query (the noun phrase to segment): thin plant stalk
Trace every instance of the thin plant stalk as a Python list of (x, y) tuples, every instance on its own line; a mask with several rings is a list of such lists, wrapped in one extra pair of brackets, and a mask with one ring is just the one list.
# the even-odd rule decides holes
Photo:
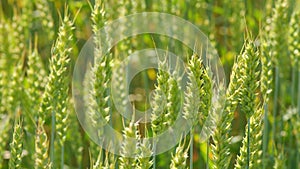
[(61, 169), (65, 168), (64, 167), (64, 145), (62, 145), (61, 150)]
[(156, 143), (154, 138), (153, 145), (153, 169), (156, 169)]
[(263, 169), (265, 169), (267, 164), (266, 157), (267, 153), (268, 141), (268, 135), (269, 127), (267, 119), (268, 119), (268, 103), (265, 103), (264, 106), (264, 127), (263, 142)]
[(208, 137), (207, 142), (207, 150), (206, 157), (207, 155), (206, 169), (209, 169), (209, 153), (210, 141)]
[(248, 131), (247, 136), (247, 169), (249, 169), (250, 164), (249, 166), (250, 160), (250, 152), (251, 154), (250, 149), (250, 118), (249, 116), (247, 121), (248, 125), (248, 129), (247, 133)]
[(298, 87), (297, 100), (297, 107), (298, 113), (300, 116), (300, 70), (298, 70)]
[(193, 169), (193, 135), (194, 131), (195, 130), (191, 129), (190, 134), (190, 147), (189, 152), (190, 150), (190, 169)]
[[(276, 136), (275, 137), (276, 133), (276, 117), (278, 110), (277, 111), (278, 107), (278, 103), (276, 102), (278, 102), (279, 86), (279, 67), (280, 66), (276, 65), (275, 70), (275, 83), (274, 96), (274, 100), (273, 104), (274, 102), (273, 118), (273, 142), (275, 142)], [(274, 144), (273, 144), (274, 146), (276, 145)]]
[[(300, 70), (298, 70), (298, 86), (297, 101), (297, 108), (298, 114), (300, 117)], [(300, 161), (300, 156), (298, 151), (296, 151), (296, 156), (297, 162), (296, 166), (299, 165)], [(300, 146), (299, 144), (298, 146)]]
[(294, 66), (292, 66), (292, 77), (291, 86), (292, 84), (291, 93), (291, 97), (293, 107), (295, 104), (295, 99), (294, 101), (295, 97), (295, 87), (296, 73), (296, 67)]

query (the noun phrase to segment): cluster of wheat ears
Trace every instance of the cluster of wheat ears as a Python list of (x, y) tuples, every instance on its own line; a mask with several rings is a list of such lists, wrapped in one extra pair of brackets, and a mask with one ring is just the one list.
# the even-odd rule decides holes
[[(300, 168), (300, 11), (293, 7), (290, 0), (278, 0), (273, 4), (266, 1), (267, 11), (260, 21), (259, 30), (256, 38), (251, 31), (251, 19), (247, 18), (248, 13), (252, 14), (247, 1), (235, 2), (230, 14), (217, 7), (214, 15), (222, 14), (230, 16), (228, 20), (229, 30), (246, 32), (244, 36), (232, 34), (228, 36), (233, 42), (243, 40), (243, 44), (234, 43), (229, 45), (235, 50), (239, 49), (234, 59), (225, 96), (221, 99), (224, 105), (215, 121), (213, 133), (205, 143), (199, 143), (199, 129), (210, 116), (211, 112), (214, 82), (211, 78), (209, 67), (204, 66), (201, 56), (185, 51), (187, 82), (186, 91), (181, 95), (180, 77), (176, 73), (163, 71), (168, 69), (167, 59), (160, 59), (156, 71), (152, 104), (151, 122), (145, 125), (138, 122), (123, 119), (122, 131), (123, 139), (119, 156), (104, 150), (89, 139), (80, 126), (77, 119), (70, 92), (72, 68), (76, 60), (78, 36), (76, 19), (83, 23), (90, 23), (95, 45), (95, 56), (101, 56), (102, 51), (99, 45), (99, 30), (115, 16), (124, 16), (136, 12), (162, 6), (162, 11), (181, 16), (196, 22), (200, 16), (196, 14), (203, 4), (207, 10), (210, 2), (202, 1), (184, 3), (175, 1), (158, 2), (144, 1), (121, 1), (103, 2), (96, 0), (92, 3), (86, 2), (88, 9), (77, 10), (77, 14), (73, 12), (72, 3), (65, 5), (63, 13), (55, 14), (60, 20), (53, 19), (53, 4), (61, 3), (44, 0), (25, 0), (22, 5), (15, 5), (9, 13), (5, 8), (8, 1), (0, 2), (0, 133), (0, 168), (89, 168), (93, 169), (102, 168), (140, 169), (155, 168), (213, 168), (217, 169), (238, 168), (265, 168)], [(127, 87), (123, 82), (124, 72), (119, 63), (122, 59), (121, 52), (130, 54), (138, 44), (127, 38), (118, 46), (112, 49), (110, 53), (104, 57), (96, 57), (91, 70), (90, 90), (87, 94), (89, 106), (89, 117), (99, 136), (104, 134), (101, 128), (114, 117), (115, 110), (110, 97), (112, 72), (116, 69), (118, 91), (125, 112), (126, 106), (123, 90)], [(182, 108), (182, 117), (192, 121), (194, 127), (187, 136), (182, 136), (177, 146), (162, 155), (155, 156), (155, 146), (141, 138), (158, 135), (172, 126)], [(237, 122), (236, 115), (245, 120), (240, 140), (233, 127)], [(218, 49), (218, 34), (214, 35), (216, 31), (207, 33), (214, 46)], [(90, 22), (80, 18), (82, 11), (90, 11)], [(203, 29), (213, 29), (210, 25), (213, 19), (203, 21)], [(134, 138), (139, 140), (137, 144), (132, 145), (126, 138)], [(286, 92), (291, 90), (289, 100), (285, 100)], [(241, 143), (236, 150), (232, 147), (237, 142)], [(127, 156), (133, 153), (137, 154), (132, 159)], [(223, 58), (230, 56), (220, 52)], [(231, 5), (231, 0), (222, 3)], [(152, 37), (153, 42), (160, 38)]]

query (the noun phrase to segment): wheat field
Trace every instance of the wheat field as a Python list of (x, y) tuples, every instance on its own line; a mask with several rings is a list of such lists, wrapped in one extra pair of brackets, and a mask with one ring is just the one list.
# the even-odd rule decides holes
[[(158, 169), (162, 168), (181, 169), (271, 169), (300, 169), (300, 0), (237, 0), (233, 1), (227, 0), (118, 0), (0, 0), (0, 169), (30, 168), (101, 169)], [(184, 19), (203, 32), (216, 52), (224, 75), (222, 83), (217, 82), (213, 66), (207, 63), (204, 55), (197, 53), (178, 39), (151, 33), (133, 34), (143, 24), (127, 22), (123, 23), (124, 32), (133, 35), (118, 42), (105, 53), (103, 46), (103, 39), (108, 43), (114, 40), (110, 37), (118, 28), (100, 31), (103, 27), (108, 26), (119, 18), (144, 12), (157, 12), (170, 14)], [(130, 79), (127, 74), (129, 71), (124, 64), (128, 55), (134, 57), (137, 52), (152, 48), (157, 58), (156, 68), (150, 67), (139, 72)], [(158, 137), (164, 133), (172, 130), (179, 118), (190, 122), (190, 129), (176, 136), (178, 141), (172, 146), (165, 142), (166, 151), (159, 150), (162, 143), (149, 141), (145, 138)], [(113, 149), (119, 146), (118, 153), (114, 153), (107, 148), (97, 145), (97, 141), (103, 143), (109, 134), (104, 127), (108, 125), (119, 133), (120, 144), (109, 142), (108, 147)], [(93, 42), (93, 59), (86, 65), (78, 61), (89, 39)], [(87, 114), (83, 116), (78, 113), (78, 102), (75, 90), (78, 84), (85, 87), (82, 91)], [(81, 72), (76, 73), (78, 65), (87, 69), (83, 82), (73, 82)], [(152, 61), (145, 59), (135, 59), (130, 69), (134, 70), (140, 65), (146, 65)], [(186, 25), (178, 25), (171, 30), (175, 34), (184, 29)], [(169, 54), (180, 56), (181, 61), (169, 59)], [(182, 35), (182, 39), (194, 38), (192, 33)], [(215, 100), (215, 90), (225, 93)], [(158, 24), (169, 26), (173, 22), (165, 20)], [(169, 52), (164, 55), (159, 53), (162, 49)], [(88, 127), (83, 126), (82, 119), (86, 120)], [(186, 80), (185, 86), (181, 87), (181, 80)], [(149, 110), (149, 115), (138, 113)], [(198, 42), (194, 41), (195, 49)]]

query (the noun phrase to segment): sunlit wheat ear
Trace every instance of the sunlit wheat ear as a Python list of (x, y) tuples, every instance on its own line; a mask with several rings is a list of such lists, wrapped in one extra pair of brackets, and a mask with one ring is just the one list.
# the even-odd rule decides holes
[(251, 153), (250, 160), (252, 164), (253, 165), (249, 167), (258, 168), (262, 168), (262, 152), (263, 126), (263, 112), (262, 108), (257, 108), (255, 112), (251, 118), (250, 129), (251, 136), (250, 149)]
[(181, 137), (179, 145), (176, 148), (175, 153), (172, 153), (171, 163), (170, 165), (170, 169), (186, 169), (187, 167), (186, 161), (188, 157), (188, 153), (189, 147), (191, 145), (186, 146), (186, 138)]
[(169, 87), (167, 95), (167, 112), (164, 116), (165, 121), (163, 122), (164, 126), (162, 126), (166, 129), (172, 126), (175, 121), (176, 121), (177, 117), (180, 112), (182, 104), (181, 99), (182, 97), (180, 84), (178, 78), (176, 74), (178, 70), (174, 70), (174, 72), (172, 72), (172, 74), (169, 78), (167, 82)]
[(154, 133), (154, 135), (161, 133), (164, 129), (164, 124), (162, 123), (165, 123), (166, 119), (164, 119), (164, 116), (167, 112), (167, 101), (169, 85), (168, 82), (170, 75), (167, 71), (168, 70), (167, 65), (167, 56), (164, 60), (160, 60), (158, 64), (157, 84), (155, 86), (154, 96), (153, 103), (153, 110), (151, 116), (151, 127)]
[(260, 57), (259, 52), (253, 41), (249, 40), (246, 41), (245, 49), (242, 55), (241, 54), (242, 59), (241, 72), (242, 75), (240, 79), (242, 83), (240, 87), (240, 96), (239, 98), (241, 106), (241, 110), (246, 114), (247, 117), (251, 117), (255, 110), (257, 91), (259, 84), (259, 80), (258, 78), (260, 74), (258, 67), (260, 63)]
[(43, 122), (39, 122), (39, 123), (36, 130), (35, 147), (35, 153), (34, 157), (35, 163), (35, 169), (50, 169), (51, 167), (51, 166), (48, 155), (49, 143), (46, 132), (45, 131), (43, 126)]
[[(58, 37), (52, 50), (52, 57), (50, 63), (50, 77), (49, 82), (53, 84), (54, 90), (51, 97), (57, 101), (52, 101), (52, 111), (55, 111), (56, 119), (57, 124), (56, 125), (57, 132), (59, 141), (62, 146), (66, 138), (65, 134), (67, 129), (68, 123), (67, 118), (68, 120), (68, 104), (69, 98), (68, 100), (69, 82), (68, 77), (69, 69), (70, 57), (72, 50), (71, 44), (74, 38), (73, 31), (75, 29), (73, 25), (73, 21), (71, 21), (68, 15), (68, 11), (66, 9), (65, 14), (63, 19), (62, 24), (59, 29)], [(52, 83), (51, 79), (52, 81), (51, 76), (55, 77), (54, 78)]]
[(213, 136), (213, 144), (211, 148), (213, 156), (211, 160), (213, 165), (213, 169), (227, 169), (231, 158), (230, 151), (231, 137), (230, 133), (231, 129), (231, 123), (234, 118), (233, 114), (236, 108), (239, 99), (240, 93), (240, 89), (242, 73), (239, 67), (243, 65), (241, 53), (237, 57), (233, 66), (230, 78), (229, 86), (226, 92), (226, 98), (220, 98), (225, 101), (221, 104), (224, 104), (224, 108), (222, 107), (221, 113), (216, 124), (215, 132)]
[(14, 129), (13, 134), (12, 142), (10, 144), (10, 155), (9, 164), (9, 168), (13, 168), (15, 169), (22, 168), (21, 163), (22, 163), (22, 159), (23, 143), (23, 136), (22, 121), (18, 119), (18, 120), (15, 121)]
[(106, 14), (107, 16), (104, 6), (104, 1), (100, 0), (96, 0), (92, 10), (91, 19), (93, 24), (92, 25), (92, 30), (94, 34), (95, 53), (96, 54), (98, 54), (94, 56), (99, 57), (100, 57), (102, 53), (101, 48), (100, 50), (100, 45), (104, 45), (101, 43), (103, 43), (101, 37), (103, 37), (106, 35), (101, 34), (100, 30), (101, 30), (107, 21)]
[(300, 42), (299, 38), (300, 34), (300, 23), (298, 22), (300, 19), (300, 12), (298, 11), (294, 11), (292, 15), (290, 23), (289, 36), (289, 47), (290, 55), (292, 63), (292, 66), (296, 66), (298, 69), (299, 71), (300, 67)]
[(94, 64), (91, 71), (90, 78), (90, 82), (91, 82), (90, 86), (89, 97), (88, 106), (90, 114), (90, 119), (94, 127), (97, 128), (97, 137), (101, 137), (103, 133), (103, 128), (105, 124), (109, 121), (110, 117), (110, 108), (108, 104), (110, 100), (110, 84), (112, 71), (111, 73), (112, 56), (110, 54), (102, 56), (102, 52), (101, 46), (102, 40), (99, 30), (104, 26), (105, 20), (105, 13), (102, 2), (98, 0), (96, 2), (92, 12), (92, 17), (91, 19), (93, 23), (92, 29), (93, 27), (94, 39), (93, 37), (95, 47), (94, 52)]
[(57, 111), (59, 114), (63, 108), (62, 105), (58, 106), (56, 104), (62, 104), (66, 106), (65, 100), (68, 92), (68, 69), (70, 61), (70, 56), (72, 49), (70, 45), (73, 39), (73, 35), (72, 33), (74, 29), (72, 21), (69, 18), (68, 14), (66, 14), (62, 21), (59, 31), (58, 37), (52, 49), (50, 63), (50, 74), (48, 77), (47, 82), (43, 96), (41, 105), (39, 111), (39, 116), (43, 119), (48, 116), (51, 111)]
[(181, 98), (182, 98), (181, 94), (180, 79), (178, 72), (180, 71), (178, 67), (172, 72), (170, 72), (167, 60), (167, 55), (163, 60), (159, 60), (158, 67), (157, 83), (155, 88), (153, 106), (153, 111), (151, 115), (152, 123), (151, 123), (154, 134), (158, 134), (162, 132), (173, 124), (176, 119), (178, 114), (180, 111), (182, 104)]
[[(72, 50), (71, 45), (74, 37), (73, 34), (74, 29), (73, 25), (73, 21), (71, 21), (68, 14), (68, 10), (66, 8), (65, 12), (65, 16), (61, 20), (61, 26), (59, 27), (59, 31), (58, 36), (53, 46), (51, 51), (50, 68), (50, 72), (43, 96), (42, 97), (42, 101), (38, 113), (39, 118), (44, 122), (45, 118), (51, 114), (52, 117), (50, 149), (50, 154), (52, 165), (55, 165), (53, 161), (54, 155), (54, 142), (55, 130), (58, 136), (57, 140), (61, 146), (62, 154), (64, 154), (64, 144), (66, 137), (66, 132), (68, 125), (68, 105), (69, 83), (69, 71), (70, 57)], [(63, 166), (63, 156), (61, 162)]]
[[(262, 138), (263, 120), (262, 122), (263, 117), (263, 113), (262, 108), (257, 108), (253, 115), (250, 118), (250, 132), (248, 132), (248, 123), (246, 126), (245, 135), (243, 139), (242, 146), (240, 150), (240, 154), (237, 158), (237, 163), (235, 164), (235, 168), (242, 169), (246, 167), (247, 163), (247, 149), (249, 145), (250, 149), (250, 153), (251, 151), (250, 158), (250, 168), (262, 168)], [(248, 139), (247, 141), (248, 133), (250, 133), (250, 143), (248, 144)]]
[(184, 118), (193, 121), (193, 125), (196, 125), (200, 120), (200, 125), (203, 125), (204, 122), (207, 117), (211, 107), (212, 87), (212, 82), (207, 72), (208, 71), (204, 66), (200, 58), (193, 54), (188, 63), (188, 77), (189, 81), (187, 85), (187, 89), (185, 93), (184, 113)]
[(123, 138), (121, 150), (119, 160), (119, 165), (120, 169), (127, 169), (136, 168), (137, 166), (137, 162), (134, 156), (136, 156), (137, 151), (138, 147), (138, 144), (136, 140), (137, 136), (139, 136), (138, 128), (138, 124), (136, 123), (134, 123), (134, 114), (133, 117), (130, 123), (129, 122), (129, 126), (125, 127), (124, 128), (122, 132), (123, 134)]
[(150, 169), (153, 164), (153, 160), (151, 160), (152, 153), (153, 155), (151, 143), (147, 140), (140, 137), (139, 138), (139, 142), (137, 154), (137, 169)]
[(103, 128), (105, 124), (109, 121), (110, 117), (110, 108), (108, 104), (110, 97), (107, 92), (109, 91), (110, 84), (111, 70), (111, 66), (110, 57), (112, 56), (104, 56), (100, 58), (95, 63), (92, 69), (91, 76), (91, 90), (89, 94), (89, 109), (91, 121), (93, 126), (97, 128), (98, 132), (96, 136), (101, 137), (103, 133), (102, 127)]
[(112, 90), (114, 91), (114, 95), (113, 100), (114, 104), (118, 105), (118, 111), (123, 112), (129, 111), (128, 110), (128, 103), (129, 101), (126, 94), (128, 92), (126, 92), (128, 88), (128, 81), (126, 78), (126, 70), (127, 60), (124, 60), (122, 63), (119, 59), (115, 59), (113, 63), (114, 72), (113, 77), (114, 84), (112, 86)]
[(268, 102), (270, 98), (270, 95), (272, 92), (273, 72), (273, 69), (272, 60), (270, 52), (270, 47), (268, 41), (263, 38), (261, 38), (261, 44), (260, 53), (261, 57), (260, 58), (261, 66), (261, 70), (260, 85), (261, 93), (263, 94), (263, 98), (265, 103), (269, 103)]
[(240, 97), (239, 96), (241, 107), (241, 111), (245, 114), (248, 121), (246, 128), (246, 134), (243, 140), (243, 145), (240, 150), (240, 153), (237, 159), (235, 168), (249, 168), (254, 162), (256, 166), (260, 166), (261, 161), (257, 162), (262, 159), (252, 159), (250, 156), (259, 158), (261, 154), (256, 152), (261, 151), (261, 144), (262, 126), (261, 122), (262, 116), (262, 111), (257, 109), (257, 104), (256, 100), (257, 94), (257, 90), (260, 82), (258, 78), (261, 72), (258, 69), (260, 58), (259, 52), (255, 44), (252, 40), (246, 40), (245, 44), (245, 48), (241, 56), (242, 60), (242, 64), (240, 68), (242, 74), (241, 79), (242, 83), (240, 87), (241, 88)]
[(153, 148), (152, 144), (148, 139), (147, 141), (148, 132), (147, 127), (144, 128), (145, 132), (145, 136), (143, 139), (142, 137), (140, 133), (141, 132), (137, 132), (138, 135), (136, 137), (138, 141), (137, 156), (135, 157), (137, 161), (136, 169), (149, 169), (151, 168), (153, 164), (153, 160), (151, 160), (151, 156), (153, 155)]

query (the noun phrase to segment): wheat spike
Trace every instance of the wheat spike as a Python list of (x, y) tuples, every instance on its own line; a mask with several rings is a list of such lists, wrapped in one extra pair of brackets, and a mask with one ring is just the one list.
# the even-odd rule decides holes
[(13, 135), (12, 141), (10, 144), (10, 153), (9, 168), (16, 169), (21, 168), (22, 159), (23, 143), (23, 135), (22, 122), (23, 121), (19, 120), (15, 122), (14, 130)]
[(175, 153), (172, 153), (171, 163), (170, 165), (170, 169), (186, 169), (187, 167), (186, 161), (188, 157), (188, 153), (189, 147), (190, 146), (186, 147), (185, 148), (186, 138), (181, 138), (180, 141), (179, 145), (176, 148)]
[(48, 155), (48, 151), (49, 143), (46, 132), (45, 131), (43, 125), (44, 122), (39, 121), (36, 131), (35, 146), (35, 169), (50, 169), (51, 167), (51, 166)]

